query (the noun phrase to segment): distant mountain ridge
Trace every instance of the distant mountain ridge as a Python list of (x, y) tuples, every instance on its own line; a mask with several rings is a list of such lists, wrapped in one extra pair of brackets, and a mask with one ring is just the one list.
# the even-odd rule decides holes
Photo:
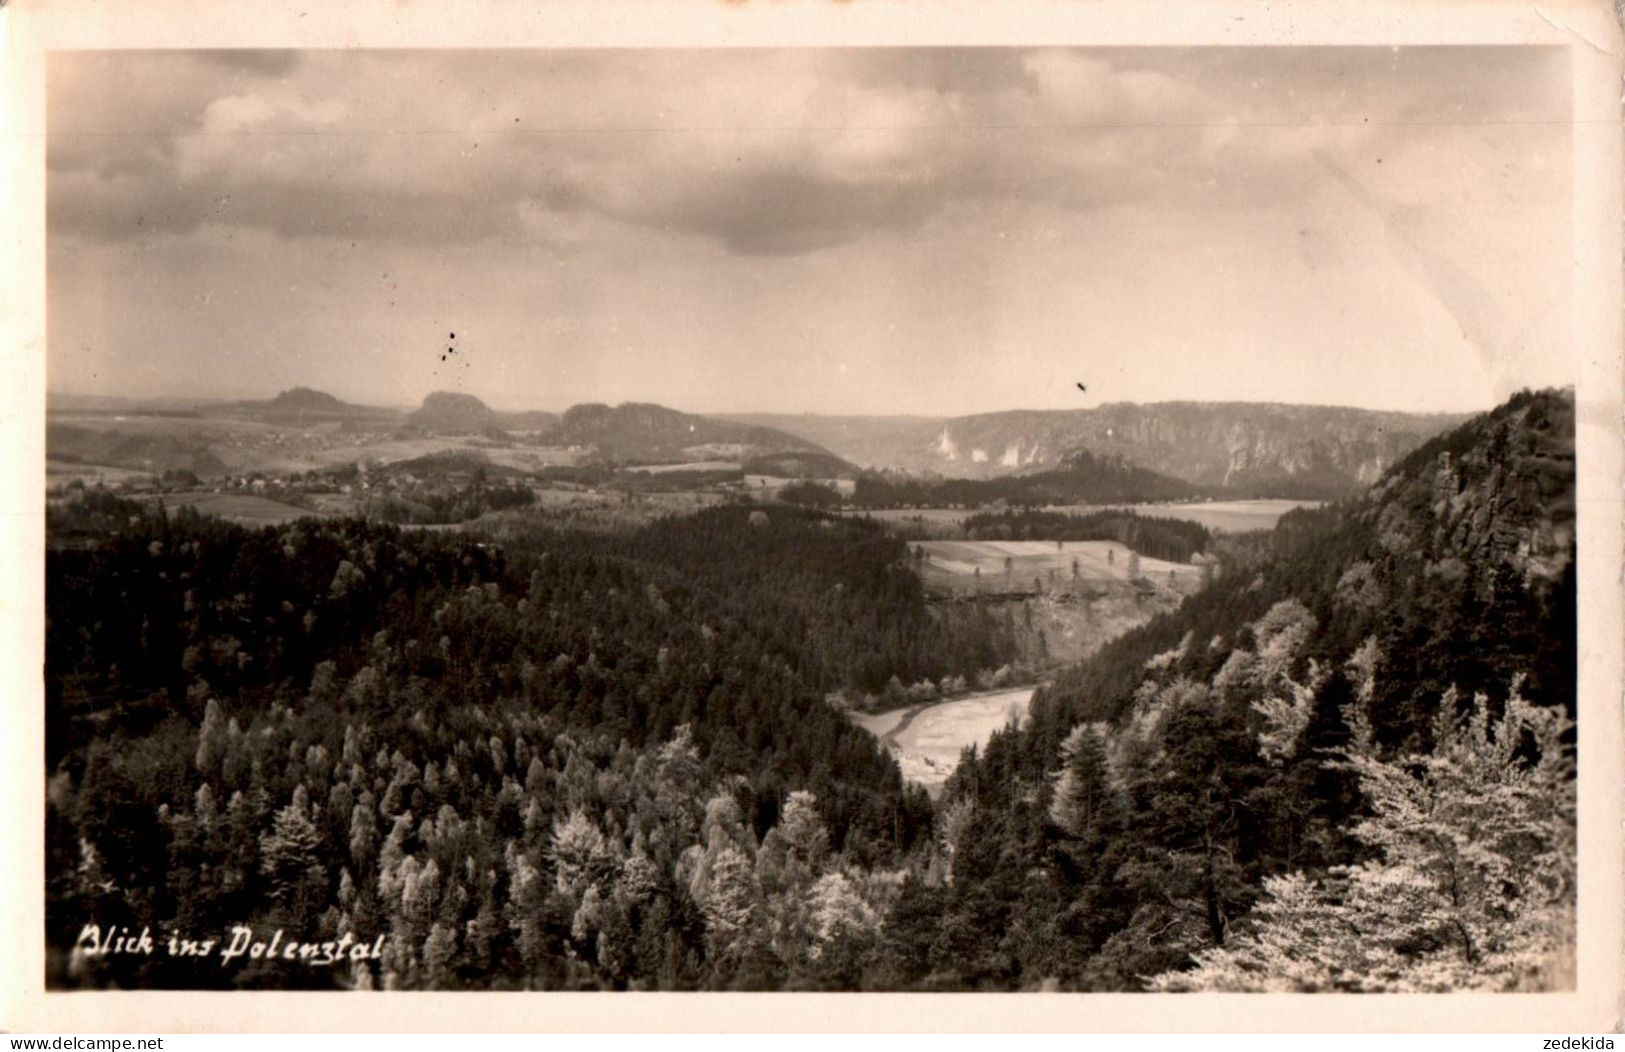
[(949, 418), (876, 418), (745, 415), (733, 419), (785, 428), (827, 444), (835, 453), (864, 466), (933, 472), (952, 477), (982, 478), (1053, 469), (1081, 448), (1203, 487), (1220, 488), (1242, 495), (1324, 499), (1357, 492), (1426, 439), (1466, 419), (1469, 414), (1429, 414), (1273, 403), (1115, 403), (1079, 410), (1016, 410)]
[(270, 406), (280, 408), (340, 412), (348, 411), (353, 407), (327, 392), (301, 386), (283, 391), (270, 400)]
[[(336, 423), (351, 431), (394, 431), (398, 437), (455, 436), (571, 448), (577, 455), (608, 463), (753, 462), (759, 474), (853, 478), (863, 469), (886, 469), (950, 479), (990, 480), (1033, 475), (1040, 490), (1053, 481), (1067, 491), (1122, 488), (1121, 467), (1150, 472), (1141, 482), (1171, 494), (1182, 485), (1204, 495), (1322, 499), (1343, 497), (1359, 491), (1421, 443), (1466, 418), (1460, 414), (1421, 414), (1268, 403), (1118, 403), (1080, 410), (1016, 410), (959, 417), (876, 417), (754, 414), (703, 416), (649, 403), (579, 404), (562, 413), (496, 411), (469, 393), (432, 391), (415, 410), (356, 405), (314, 388), (297, 386), (260, 401), (191, 403), (166, 415), (234, 418), (282, 426), (309, 427)], [(52, 413), (95, 412), (98, 405), (134, 414), (148, 411), (140, 400), (97, 401), (58, 395), (50, 403)], [(134, 462), (188, 462), (190, 454), (177, 449), (132, 452)], [(182, 442), (206, 450), (208, 440)]]

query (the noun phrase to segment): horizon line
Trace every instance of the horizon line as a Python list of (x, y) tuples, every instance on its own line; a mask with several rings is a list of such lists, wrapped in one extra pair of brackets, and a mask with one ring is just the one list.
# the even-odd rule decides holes
[[(53, 398), (95, 399), (138, 405), (142, 403), (193, 403), (201, 407), (241, 404), (268, 404), (282, 394), (301, 389), (327, 395), (354, 409), (411, 412), (421, 408), (422, 400), (433, 394), (455, 394), (471, 396), (495, 413), (513, 414), (542, 412), (559, 415), (583, 405), (605, 405), (614, 408), (627, 405), (652, 405), (701, 417), (806, 417), (940, 421), (1015, 413), (1062, 413), (1089, 412), (1121, 406), (1265, 406), (1324, 409), (1417, 416), (1470, 416), (1489, 411), (1512, 397), (1512, 391), (1491, 404), (1465, 408), (1403, 408), (1330, 402), (1314, 402), (1259, 398), (1223, 398), (1205, 399), (1182, 397), (1149, 400), (1119, 399), (1072, 407), (1011, 406), (965, 412), (864, 412), (774, 408), (703, 410), (686, 409), (667, 403), (631, 398), (615, 402), (593, 399), (575, 401), (563, 408), (501, 408), (472, 392), (439, 387), (427, 392), (415, 403), (355, 401), (325, 389), (298, 383), (269, 395), (253, 396), (222, 394), (213, 395), (113, 394), (46, 387), (46, 402)], [(1562, 385), (1525, 385), (1517, 390), (1574, 390), (1574, 384)]]

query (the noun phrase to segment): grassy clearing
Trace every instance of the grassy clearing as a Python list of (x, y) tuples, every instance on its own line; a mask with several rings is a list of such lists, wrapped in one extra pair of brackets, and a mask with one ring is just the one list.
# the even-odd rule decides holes
[(715, 460), (675, 464), (643, 465), (624, 469), (630, 473), (660, 474), (735, 471), (741, 471), (741, 464), (736, 461), (723, 461)]
[(155, 478), (154, 472), (121, 467), (68, 462), (48, 459), (46, 463), (46, 486), (66, 485), (78, 480), (89, 486), (100, 484), (113, 484), (134, 480)]
[[(1146, 504), (1119, 506), (1143, 516), (1192, 521), (1216, 532), (1231, 533), (1273, 529), (1281, 517), (1289, 511), (1302, 507), (1318, 507), (1323, 502), (1284, 500), (1240, 500), (1165, 504)], [(1059, 511), (1081, 513), (1100, 509), (1080, 507), (1051, 509)]]
[[(1111, 582), (1127, 584), (1133, 552), (1116, 541), (920, 541), (909, 544), (926, 555), (917, 565), (928, 588), (958, 592), (981, 590), (985, 593), (1059, 591)], [(1183, 591), (1199, 586), (1200, 567), (1139, 557), (1139, 577), (1160, 586), (1170, 586)]]
[(319, 514), (310, 510), (263, 497), (241, 494), (190, 493), (186, 494), (168, 494), (163, 497), (166, 506), (172, 510), (184, 506), (195, 508), (201, 514), (214, 516), (251, 526), (278, 525)]

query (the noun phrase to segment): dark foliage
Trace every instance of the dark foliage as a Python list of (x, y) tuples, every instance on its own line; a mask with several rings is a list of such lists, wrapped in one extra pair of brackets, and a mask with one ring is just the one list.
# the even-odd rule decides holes
[[(1242, 931), (1268, 877), (1356, 863), (1367, 849), (1348, 832), (1368, 804), (1335, 755), (1363, 730), (1386, 757), (1429, 749), (1442, 697), (1506, 699), (1516, 680), (1531, 703), (1574, 710), (1575, 654), (1573, 403), (1551, 392), (1525, 395), (1416, 451), (1360, 499), (1285, 515), (1273, 533), (1225, 539), (1138, 517), (975, 516), (968, 530), (1128, 532), (1161, 555), (1206, 550), (1220, 560), (1216, 583), (1041, 688), (1027, 721), (968, 751), (936, 804), (904, 785), (890, 756), (825, 700), (828, 693), (976, 673), (1012, 659), (1010, 630), (986, 616), (934, 616), (898, 540), (876, 525), (793, 507), (723, 507), (609, 534), (547, 529), (514, 516), (472, 533), (420, 533), (357, 520), (250, 530), (184, 512), (169, 516), (93, 491), (50, 512), (47, 569), (47, 920), (53, 985), (366, 985), (578, 989), (1133, 989)], [(353, 968), (288, 972), (265, 963), (229, 970), (164, 954), (90, 959), (64, 952), (88, 924), (219, 934), (238, 924), (317, 937), (387, 932), (390, 952)]]
[(1140, 515), (1128, 510), (1107, 509), (1082, 515), (1032, 510), (979, 513), (966, 518), (961, 525), (966, 537), (973, 540), (1117, 541), (1147, 557), (1188, 564), (1196, 554), (1207, 551), (1213, 543), (1212, 533), (1199, 523)]
[(1120, 458), (1079, 451), (1069, 455), (1059, 467), (1045, 471), (983, 480), (912, 476), (898, 473), (865, 473), (858, 476), (852, 502), (857, 507), (884, 508), (945, 506), (982, 507), (1000, 503), (1023, 506), (1130, 503), (1193, 499), (1208, 494), (1202, 487), (1129, 464)]

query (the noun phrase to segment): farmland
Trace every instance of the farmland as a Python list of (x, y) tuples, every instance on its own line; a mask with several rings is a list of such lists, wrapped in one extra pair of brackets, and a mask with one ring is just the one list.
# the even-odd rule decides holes
[(1130, 568), (1137, 563), (1140, 580), (1187, 595), (1201, 586), (1201, 567), (1136, 556), (1123, 544), (1113, 541), (916, 541), (909, 546), (928, 591), (953, 594), (1074, 593), (1101, 594), (1130, 583)]
[(151, 477), (151, 473), (143, 470), (120, 467), (78, 463), (47, 459), (46, 464), (46, 482), (48, 487), (65, 486), (77, 481), (89, 486), (100, 484), (114, 485), (135, 480), (144, 480)]
[(655, 464), (630, 466), (624, 470), (630, 473), (658, 474), (689, 473), (736, 472), (742, 471), (740, 462), (734, 461), (712, 460), (670, 464)]
[[(1288, 512), (1303, 507), (1319, 507), (1324, 502), (1291, 500), (1237, 500), (1163, 504), (1157, 503), (1130, 505), (1123, 508), (1143, 516), (1183, 520), (1198, 523), (1219, 534), (1273, 529), (1280, 518)], [(1053, 510), (1082, 512), (1096, 510), (1092, 508), (1058, 508)]]
[(268, 498), (246, 494), (228, 493), (178, 493), (164, 495), (165, 506), (172, 510), (182, 507), (191, 507), (201, 514), (214, 516), (251, 526), (278, 525), (322, 513)]

